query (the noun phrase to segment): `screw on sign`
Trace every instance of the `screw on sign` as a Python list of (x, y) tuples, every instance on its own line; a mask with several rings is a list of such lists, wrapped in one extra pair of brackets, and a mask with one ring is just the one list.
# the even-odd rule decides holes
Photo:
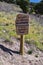
[(15, 24), (16, 26), (16, 33), (21, 36), (20, 43), (20, 54), (23, 55), (24, 53), (24, 46), (23, 39), (23, 35), (24, 35), (28, 34), (29, 26), (29, 15), (28, 14), (20, 13), (22, 14), (18, 14), (16, 20)]

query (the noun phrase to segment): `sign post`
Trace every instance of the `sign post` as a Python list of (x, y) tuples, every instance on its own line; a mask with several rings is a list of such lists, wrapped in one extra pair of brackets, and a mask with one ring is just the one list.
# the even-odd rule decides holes
[(21, 35), (20, 42), (20, 54), (23, 55), (24, 53), (24, 40), (23, 35)]
[(20, 37), (20, 54), (23, 55), (24, 53), (24, 40), (23, 35), (26, 35), (28, 33), (29, 27), (29, 16), (30, 15), (26, 14), (21, 13), (23, 14), (18, 14), (16, 20), (15, 25), (16, 23), (16, 31), (19, 36), (20, 34), (21, 39)]

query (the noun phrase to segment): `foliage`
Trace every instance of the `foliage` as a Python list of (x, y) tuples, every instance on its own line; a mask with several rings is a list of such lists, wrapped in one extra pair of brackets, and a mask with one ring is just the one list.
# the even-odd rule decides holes
[(20, 0), (16, 0), (17, 5), (20, 5)]
[(36, 3), (30, 2), (29, 5), (29, 9), (30, 7), (29, 12), (31, 15), (34, 11), (35, 14), (34, 9), (34, 5), (35, 7)]
[(29, 49), (28, 54), (32, 54), (32, 52), (34, 51), (30, 50)]
[(29, 5), (31, 6), (35, 6), (36, 4), (37, 3), (30, 2)]
[(43, 2), (39, 2), (41, 3), (37, 3), (34, 8), (36, 13), (39, 14), (43, 14)]
[(42, 2), (43, 2), (43, 0), (39, 1)]
[(32, 10), (31, 8), (29, 12), (31, 15), (34, 11), (34, 8), (32, 6)]
[(0, 0), (2, 2), (4, 0)]
[(25, 13), (27, 13), (29, 10), (29, 0), (16, 0), (17, 3), (23, 11)]
[(35, 57), (38, 58), (38, 54), (36, 54)]

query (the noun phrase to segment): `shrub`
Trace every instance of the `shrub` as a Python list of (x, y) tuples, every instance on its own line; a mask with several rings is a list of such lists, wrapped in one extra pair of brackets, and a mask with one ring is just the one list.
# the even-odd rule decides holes
[(27, 13), (29, 10), (29, 0), (16, 0), (17, 2), (17, 3), (23, 11), (25, 13)]
[(34, 51), (30, 50), (29, 49), (28, 54), (32, 54), (32, 52)]
[(34, 8), (35, 12), (38, 14), (43, 14), (43, 3), (39, 2), (41, 3), (36, 4)]
[(4, 0), (0, 0), (2, 2)]
[(34, 56), (38, 58), (38, 54), (37, 54)]

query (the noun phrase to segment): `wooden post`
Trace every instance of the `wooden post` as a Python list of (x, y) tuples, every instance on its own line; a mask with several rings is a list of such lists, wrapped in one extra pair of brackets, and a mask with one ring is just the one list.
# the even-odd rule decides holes
[(15, 24), (16, 26), (16, 30), (17, 34), (21, 36), (20, 43), (20, 54), (23, 55), (24, 53), (24, 40), (23, 35), (27, 34), (28, 32), (29, 20), (29, 15), (27, 14), (25, 14), (21, 13), (23, 14), (18, 14), (16, 20)]
[(24, 53), (24, 42), (23, 35), (21, 35), (20, 44), (20, 54), (23, 55)]

